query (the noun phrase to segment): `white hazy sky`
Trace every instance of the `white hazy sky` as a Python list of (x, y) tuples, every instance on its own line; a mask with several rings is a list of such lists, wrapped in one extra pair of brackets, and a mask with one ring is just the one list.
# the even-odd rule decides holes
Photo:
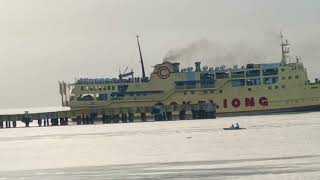
[[(206, 39), (220, 47), (224, 48), (233, 47), (230, 51), (239, 46), (245, 46), (249, 49), (253, 49), (266, 59), (257, 59), (257, 63), (272, 60), (279, 61), (280, 53), (278, 34), (281, 29), (291, 41), (293, 54), (301, 56), (309, 72), (310, 78), (319, 77), (320, 59), (320, 1), (316, 0), (217, 0), (27, 0), (0, 0), (0, 71), (1, 79), (0, 108), (56, 106), (61, 104), (58, 89), (58, 80), (73, 82), (75, 77), (114, 77), (118, 75), (119, 68), (123, 69), (128, 66), (140, 74), (140, 68), (135, 35), (140, 34), (143, 53), (148, 74), (152, 70), (151, 66), (161, 62), (163, 58), (170, 49), (182, 48), (201, 39)], [(216, 65), (213, 60), (209, 65)], [(248, 63), (242, 59), (242, 63)], [(248, 62), (253, 60), (248, 58)]]

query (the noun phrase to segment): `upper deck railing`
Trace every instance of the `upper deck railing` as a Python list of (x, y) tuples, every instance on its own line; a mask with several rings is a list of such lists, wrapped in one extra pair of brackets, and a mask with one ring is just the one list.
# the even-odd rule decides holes
[(149, 79), (147, 78), (143, 79), (143, 78), (136, 77), (136, 78), (123, 79), (111, 78), (113, 79), (107, 78), (97, 78), (93, 79), (87, 78), (81, 78), (76, 81), (76, 84), (113, 84), (130, 83), (136, 83), (145, 82), (149, 82)]

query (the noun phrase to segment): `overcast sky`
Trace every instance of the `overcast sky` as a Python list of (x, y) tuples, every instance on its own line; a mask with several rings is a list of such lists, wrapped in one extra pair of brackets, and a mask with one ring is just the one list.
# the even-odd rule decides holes
[[(206, 55), (206, 63), (211, 66), (220, 65), (221, 61), (217, 62), (220, 57), (229, 57), (221, 54), (226, 53), (232, 55), (233, 62), (241, 63), (256, 62), (274, 62), (280, 61), (279, 32), (283, 31), (292, 44), (292, 54), (301, 56), (309, 72), (309, 78), (320, 77), (320, 1), (315, 0), (182, 0), (27, 0), (0, 0), (0, 74), (2, 79), (0, 108), (55, 106), (61, 105), (58, 89), (58, 80), (73, 82), (74, 78), (87, 77), (117, 77), (119, 68), (123, 69), (127, 66), (134, 69), (137, 75), (141, 74), (135, 36), (138, 33), (141, 37), (141, 44), (148, 75), (152, 70), (151, 66), (161, 62), (169, 50), (175, 50), (204, 42), (211, 46), (203, 53), (220, 54), (211, 60)], [(191, 61), (186, 61), (184, 66), (189, 66)], [(201, 55), (197, 55), (193, 58), (201, 59)]]

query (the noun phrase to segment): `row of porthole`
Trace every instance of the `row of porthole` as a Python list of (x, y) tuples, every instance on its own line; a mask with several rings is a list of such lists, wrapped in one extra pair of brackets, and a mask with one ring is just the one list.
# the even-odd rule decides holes
[(82, 91), (92, 91), (96, 90), (103, 91), (107, 91), (108, 88), (109, 91), (112, 90), (114, 91), (115, 90), (115, 86), (110, 86), (106, 87), (108, 86), (100, 87), (102, 86), (97, 87), (93, 87), (85, 86), (87, 87), (81, 86), (80, 89)]
[[(290, 101), (286, 101), (286, 103), (298, 103), (299, 101), (304, 102), (304, 100), (292, 100)], [(319, 101), (319, 99), (318, 98), (315, 98), (311, 99), (311, 101)]]
[[(295, 79), (298, 79), (300, 77), (297, 75), (296, 74)], [(283, 75), (282, 80), (285, 80), (287, 78), (284, 76)], [(289, 81), (291, 78), (292, 80), (292, 76), (288, 76)]]
[[(212, 94), (216, 91), (212, 90), (207, 91), (209, 90), (205, 90), (204, 89), (203, 94), (208, 94), (208, 93)], [(279, 87), (280, 86), (276, 85), (275, 84), (274, 89), (279, 89)], [(281, 85), (281, 88), (284, 89), (287, 87), (285, 85)], [(195, 93), (195, 91), (190, 91), (191, 95), (194, 95)], [(184, 91), (184, 95), (188, 95), (188, 91)], [(271, 90), (272, 88), (272, 86), (268, 86), (268, 89)], [(222, 91), (220, 88), (219, 93), (223, 93), (223, 89)], [(252, 88), (248, 88), (248, 91), (252, 91)]]
[[(279, 87), (280, 86), (276, 85), (275, 84), (274, 89), (279, 89)], [(281, 85), (281, 88), (284, 89), (287, 87), (285, 85)], [(268, 89), (271, 90), (272, 90), (272, 86), (268, 86)]]
[[(215, 90), (205, 90), (204, 89), (203, 94), (210, 94), (208, 93), (212, 94), (215, 93)], [(191, 95), (194, 95), (195, 93), (195, 91), (190, 91)], [(188, 91), (184, 91), (184, 95), (188, 95)], [(223, 89), (222, 91), (220, 88), (219, 93), (223, 93)]]

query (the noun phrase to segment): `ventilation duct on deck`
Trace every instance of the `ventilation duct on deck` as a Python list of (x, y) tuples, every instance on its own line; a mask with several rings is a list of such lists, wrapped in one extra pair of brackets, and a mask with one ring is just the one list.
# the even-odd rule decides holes
[(179, 69), (180, 63), (174, 63), (172, 64), (173, 68), (173, 70), (176, 74), (177, 73), (181, 70)]
[(195, 70), (196, 72), (200, 72), (201, 70), (201, 65), (200, 67), (201, 63), (202, 62), (195, 62), (196, 69)]

